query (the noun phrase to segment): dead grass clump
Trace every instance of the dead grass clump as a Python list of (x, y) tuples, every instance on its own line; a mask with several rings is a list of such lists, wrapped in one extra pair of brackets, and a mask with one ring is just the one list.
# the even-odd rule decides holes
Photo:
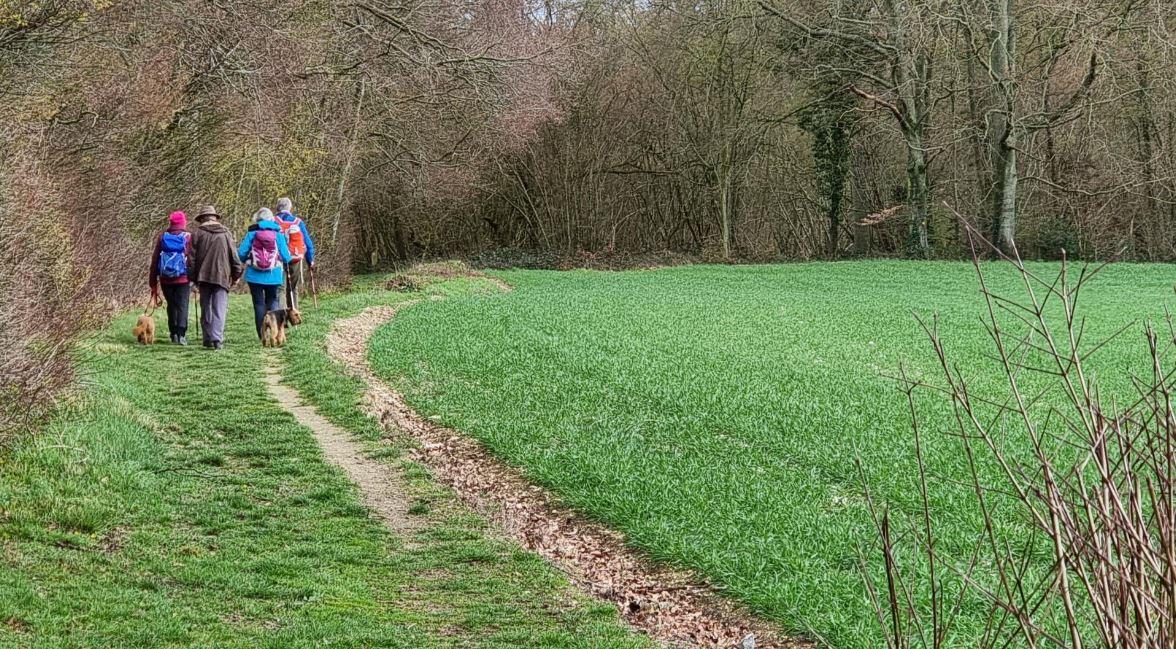
[(431, 282), (427, 279), (416, 275), (397, 275), (385, 283), (385, 288), (390, 291), (401, 292), (411, 292), (423, 290)]
[(406, 275), (415, 276), (426, 276), (439, 279), (449, 279), (474, 275), (475, 273), (465, 262), (458, 260), (445, 260), (447, 261), (423, 262), (415, 264), (407, 271)]

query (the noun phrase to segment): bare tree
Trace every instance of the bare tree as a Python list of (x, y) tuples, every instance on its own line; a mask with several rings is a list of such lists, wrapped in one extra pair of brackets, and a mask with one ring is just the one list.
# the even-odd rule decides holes
[(849, 69), (835, 69), (830, 71), (862, 80), (847, 89), (874, 105), (887, 111), (893, 116), (906, 148), (907, 198), (910, 210), (910, 250), (919, 256), (929, 254), (932, 245), (930, 231), (931, 189), (928, 171), (929, 157), (927, 135), (934, 107), (932, 88), (935, 58), (939, 50), (939, 5), (935, 3), (888, 0), (878, 3), (837, 3), (810, 18), (798, 16), (794, 9), (774, 5), (765, 0), (760, 0), (760, 7), (792, 28), (814, 39), (837, 42), (863, 56), (844, 58)]
[[(1091, 4), (1080, 7), (1031, 5), (1019, 13), (1016, 0), (986, 0), (976, 6), (960, 4), (961, 18), (971, 36), (974, 54), (988, 74), (990, 102), (985, 118), (986, 138), (991, 167), (992, 239), (1003, 252), (1010, 253), (1015, 249), (1019, 179), (1018, 152), (1034, 132), (1053, 128), (1074, 116), (1090, 93), (1099, 71), (1099, 47), (1122, 23), (1138, 4), (1132, 0), (1107, 6)], [(1075, 60), (1085, 60), (1085, 71), (1079, 80), (1060, 97), (1054, 77)], [(1027, 26), (1030, 48), (1022, 54), (1017, 48), (1019, 26)], [(1022, 70), (1044, 72), (1044, 76), (1035, 79)]]
[(763, 91), (768, 61), (760, 23), (748, 18), (746, 10), (751, 4), (737, 0), (719, 0), (700, 4), (693, 10), (674, 12), (675, 22), (681, 28), (661, 34), (664, 39), (653, 49), (638, 32), (634, 40), (644, 64), (649, 66), (670, 103), (671, 123), (691, 153), (687, 163), (705, 169), (709, 188), (713, 192), (718, 220), (722, 258), (731, 259), (735, 230), (739, 221), (740, 194), (751, 158), (760, 145), (766, 132), (760, 120), (758, 100)]

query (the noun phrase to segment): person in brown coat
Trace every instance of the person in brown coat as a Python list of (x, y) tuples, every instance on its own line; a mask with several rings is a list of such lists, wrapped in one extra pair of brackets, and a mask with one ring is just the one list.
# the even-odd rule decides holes
[(235, 242), (229, 230), (221, 223), (215, 208), (210, 205), (202, 208), (196, 218), (198, 225), (192, 237), (193, 261), (189, 276), (197, 285), (199, 293), (203, 339), (204, 347), (219, 350), (223, 348), (223, 335), (227, 313), (228, 291), (244, 273), (244, 264), (237, 258)]

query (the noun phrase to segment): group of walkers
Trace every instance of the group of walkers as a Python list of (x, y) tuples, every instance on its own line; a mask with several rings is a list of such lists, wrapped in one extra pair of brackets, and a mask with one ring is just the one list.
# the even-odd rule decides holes
[(262, 337), (262, 322), (267, 312), (280, 309), (279, 291), (284, 285), (286, 310), (297, 310), (299, 293), (304, 280), (304, 265), (314, 272), (314, 245), (304, 221), (294, 214), (291, 199), (282, 198), (277, 201), (277, 213), (265, 207), (256, 211), (246, 234), (238, 247), (214, 206), (204, 206), (195, 217), (196, 226), (189, 231), (186, 214), (180, 210), (170, 215), (168, 228), (158, 237), (151, 260), (149, 281), (153, 302), (166, 301), (170, 342), (186, 346), (191, 290), (198, 292), (200, 328), (205, 348), (222, 350), (228, 303), (228, 292), (243, 276), (250, 289), (258, 337)]

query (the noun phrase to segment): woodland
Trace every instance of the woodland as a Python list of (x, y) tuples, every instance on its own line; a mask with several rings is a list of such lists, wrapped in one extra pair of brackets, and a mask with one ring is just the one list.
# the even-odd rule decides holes
[(837, 0), (823, 4), (790, 0), (618, 1), (608, 0), (0, 0), (0, 347), (0, 390), (20, 411), (6, 415), (4, 430), (21, 428), (71, 376), (64, 348), (82, 331), (145, 295), (147, 252), (168, 211), (214, 203), (238, 231), (255, 208), (289, 194), (319, 240), (322, 281), (337, 284), (356, 272), (438, 257), (483, 258), (502, 265), (580, 265), (645, 257), (727, 262), (892, 257), (947, 259), (971, 257), (976, 236), (1023, 257), (1170, 261), (1176, 254), (1174, 45), (1170, 4), (1161, 0)]

